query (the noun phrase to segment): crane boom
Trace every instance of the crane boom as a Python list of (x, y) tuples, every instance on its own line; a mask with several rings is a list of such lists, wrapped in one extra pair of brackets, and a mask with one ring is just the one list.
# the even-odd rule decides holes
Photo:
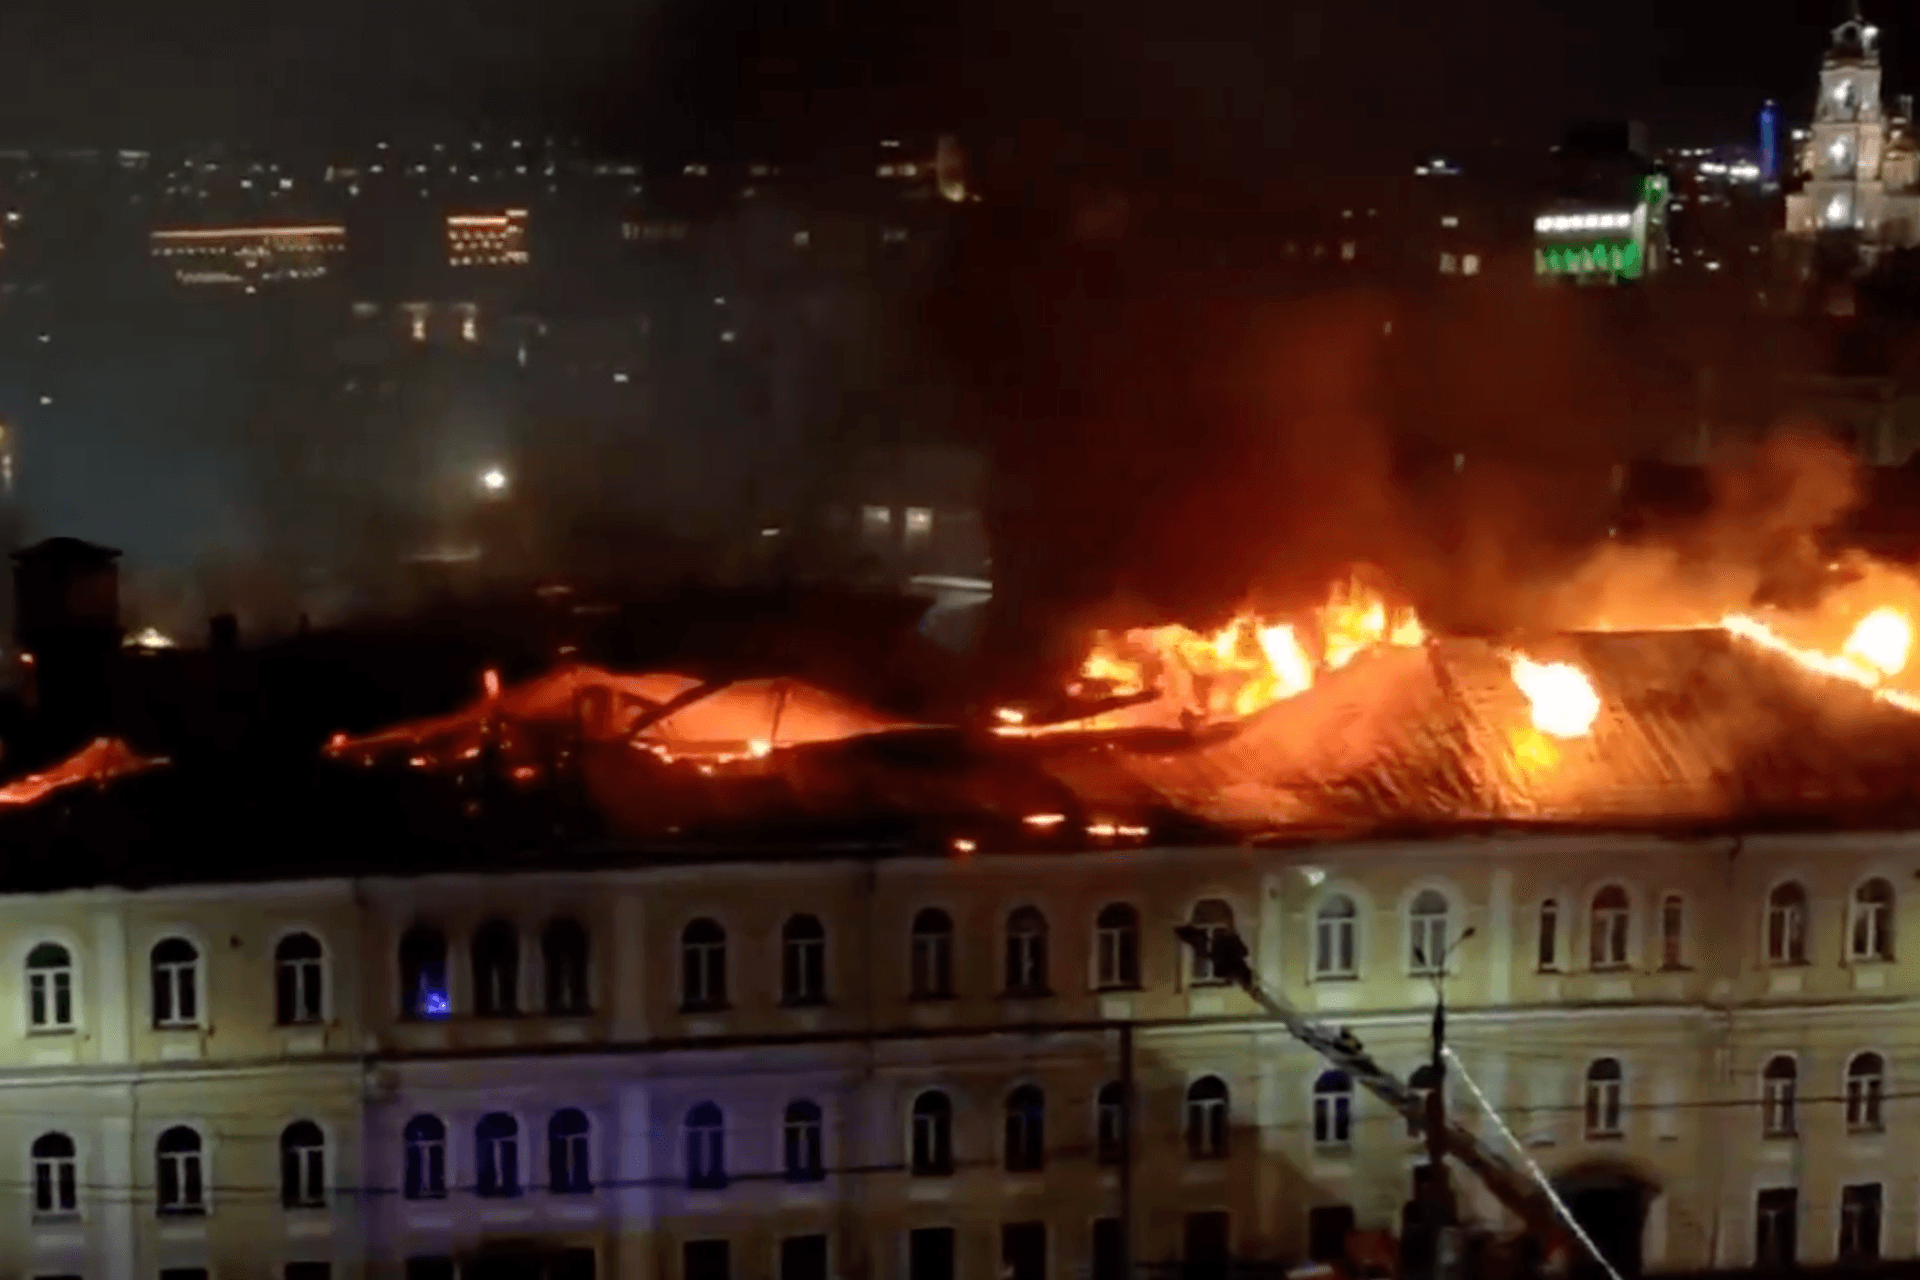
[[(1295, 1037), (1405, 1117), (1425, 1124), (1427, 1118), (1422, 1096), (1379, 1065), (1347, 1029), (1332, 1030), (1310, 1021), (1267, 988), (1248, 964), (1245, 942), (1233, 933), (1213, 933), (1183, 925), (1178, 936), (1211, 962), (1213, 972), (1236, 983), (1271, 1017)], [(1455, 1121), (1444, 1125), (1442, 1142), (1445, 1152), (1473, 1172), (1502, 1205), (1517, 1215), (1550, 1253), (1565, 1234), (1557, 1208), (1531, 1177)]]

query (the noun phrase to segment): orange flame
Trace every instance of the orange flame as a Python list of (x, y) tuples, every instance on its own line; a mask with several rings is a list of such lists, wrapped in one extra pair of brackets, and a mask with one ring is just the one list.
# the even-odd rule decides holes
[(1538, 663), (1521, 654), (1513, 654), (1510, 659), (1511, 678), (1530, 702), (1532, 726), (1541, 734), (1562, 738), (1579, 738), (1589, 733), (1601, 710), (1600, 698), (1587, 674), (1576, 665), (1564, 662)]
[(1852, 683), (1873, 693), (1876, 698), (1907, 711), (1920, 712), (1920, 698), (1885, 685), (1886, 680), (1905, 668), (1912, 627), (1905, 615), (1889, 607), (1876, 610), (1856, 625), (1838, 656), (1796, 644), (1759, 619), (1743, 614), (1727, 615), (1719, 625), (1731, 635), (1783, 655), (1812, 671)]
[[(1386, 597), (1353, 580), (1336, 586), (1324, 604), (1293, 619), (1266, 619), (1251, 611), (1238, 614), (1218, 630), (1204, 635), (1177, 624), (1134, 629), (1118, 634), (1098, 632), (1071, 691), (1126, 697), (1152, 690), (1212, 719), (1242, 718), (1310, 689), (1322, 673), (1343, 668), (1376, 646), (1417, 647), (1425, 642), (1426, 630), (1412, 610), (1390, 603)], [(1001, 712), (999, 718), (1010, 730), (1019, 724)]]
[(1864, 663), (1887, 678), (1897, 675), (1906, 667), (1913, 640), (1912, 628), (1907, 618), (1898, 610), (1889, 606), (1876, 609), (1858, 623), (1842, 647), (1842, 654)]

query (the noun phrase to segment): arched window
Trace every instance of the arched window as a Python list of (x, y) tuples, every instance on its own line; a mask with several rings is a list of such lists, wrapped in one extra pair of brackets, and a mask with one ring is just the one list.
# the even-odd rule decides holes
[(1862, 884), (1854, 891), (1849, 934), (1851, 958), (1856, 961), (1891, 961), (1894, 957), (1894, 891), (1887, 880), (1875, 878)]
[(1317, 1148), (1342, 1149), (1350, 1145), (1351, 1136), (1353, 1089), (1351, 1078), (1343, 1071), (1329, 1070), (1321, 1073), (1314, 1083), (1312, 1104), (1314, 1141)]
[(1879, 1132), (1883, 1130), (1882, 1103), (1885, 1090), (1885, 1069), (1883, 1060), (1878, 1053), (1864, 1052), (1854, 1056), (1848, 1064), (1846, 1076), (1846, 1119), (1849, 1130), (1855, 1132)]
[(481, 1197), (500, 1198), (519, 1196), (521, 1186), (517, 1120), (509, 1114), (496, 1112), (482, 1116), (475, 1129), (476, 1191)]
[(919, 911), (912, 921), (910, 959), (910, 993), (915, 999), (946, 998), (953, 996), (953, 932), (951, 919), (945, 911), (929, 907)]
[(1102, 908), (1096, 920), (1096, 986), (1108, 990), (1133, 990), (1140, 986), (1138, 913), (1129, 903), (1114, 903)]
[(788, 1103), (783, 1116), (783, 1167), (786, 1180), (793, 1182), (818, 1181), (824, 1177), (823, 1122), (821, 1107), (809, 1100), (801, 1099)]
[(174, 936), (157, 943), (151, 953), (153, 1023), (157, 1027), (183, 1027), (197, 1025), (199, 1020), (198, 953), (193, 943)]
[(517, 930), (507, 921), (493, 920), (482, 925), (474, 935), (471, 954), (474, 1010), (480, 1017), (512, 1016), (518, 1009), (519, 942)]
[(324, 960), (322, 947), (318, 940), (306, 933), (293, 933), (281, 939), (275, 949), (276, 981), (276, 1021), (283, 1026), (321, 1022), (323, 1016), (324, 980)]
[(688, 1112), (685, 1122), (686, 1183), (692, 1189), (717, 1189), (725, 1187), (728, 1181), (725, 1156), (725, 1134), (724, 1115), (716, 1103), (702, 1102)]
[(1009, 995), (1040, 996), (1048, 992), (1048, 926), (1044, 915), (1036, 908), (1028, 906), (1016, 910), (1008, 917), (1005, 942), (1005, 990)]
[(65, 1133), (49, 1132), (36, 1139), (30, 1148), (33, 1180), (33, 1214), (36, 1220), (51, 1220), (71, 1217), (78, 1212), (77, 1189), (77, 1152), (72, 1138)]
[(1550, 898), (1543, 901), (1540, 908), (1537, 936), (1537, 968), (1543, 972), (1552, 972), (1559, 968), (1559, 936), (1560, 908), (1557, 899)]
[(441, 1199), (447, 1196), (446, 1127), (438, 1117), (428, 1114), (412, 1117), (403, 1130), (404, 1158), (403, 1195), (410, 1200)]
[(1409, 915), (1409, 972), (1413, 974), (1435, 974), (1443, 972), (1449, 946), (1448, 901), (1442, 893), (1434, 889), (1425, 889), (1413, 900)]
[(1603, 1058), (1591, 1063), (1586, 1076), (1585, 1119), (1586, 1136), (1590, 1138), (1608, 1138), (1621, 1136), (1623, 1073), (1619, 1062), (1612, 1058)]
[(43, 942), (32, 949), (27, 958), (27, 970), (30, 1029), (37, 1031), (64, 1031), (73, 1029), (73, 968), (70, 954), (65, 946), (51, 942)]
[(1129, 1111), (1126, 1086), (1121, 1081), (1109, 1081), (1100, 1088), (1096, 1100), (1096, 1138), (1097, 1158), (1101, 1164), (1121, 1164), (1127, 1159), (1129, 1139)]
[(546, 1013), (551, 1017), (582, 1017), (590, 1011), (591, 1003), (588, 981), (588, 937), (585, 929), (574, 919), (560, 917), (549, 922), (542, 934), (542, 962)]
[(816, 916), (801, 913), (789, 918), (782, 928), (782, 996), (787, 1005), (810, 1005), (824, 1003), (826, 996), (826, 931)]
[(929, 1091), (919, 1095), (913, 1103), (910, 1162), (912, 1174), (923, 1176), (943, 1176), (953, 1173), (952, 1130), (952, 1104), (945, 1092)]
[(1195, 904), (1189, 922), (1190, 927), (1203, 936), (1203, 943), (1190, 947), (1192, 985), (1222, 984), (1228, 981), (1228, 977), (1217, 972), (1214, 962), (1215, 947), (1221, 937), (1234, 933), (1234, 913), (1228, 903), (1219, 899), (1205, 899)]
[(415, 925), (402, 937), (399, 948), (401, 976), (401, 1009), (403, 1017), (414, 1019), (442, 1019), (450, 1016), (451, 1008), (447, 978), (447, 949), (443, 934), (429, 925)]
[(1677, 895), (1669, 894), (1662, 899), (1661, 914), (1661, 955), (1663, 968), (1672, 970), (1683, 969), (1685, 960), (1685, 913), (1683, 900)]
[(1006, 1098), (1004, 1122), (1004, 1165), (1008, 1172), (1036, 1172), (1043, 1168), (1045, 1157), (1045, 1099), (1041, 1088), (1029, 1084), (1015, 1088)]
[(176, 1126), (161, 1133), (156, 1144), (156, 1208), (161, 1215), (184, 1216), (204, 1214), (206, 1209), (202, 1145), (200, 1135), (189, 1126)]
[(689, 1011), (713, 1010), (727, 1007), (726, 936), (724, 929), (712, 919), (700, 918), (689, 923), (683, 930), (681, 942), (682, 958), (682, 1009)]
[(1797, 1064), (1791, 1056), (1778, 1055), (1767, 1061), (1762, 1074), (1763, 1100), (1763, 1133), (1769, 1137), (1788, 1137), (1796, 1134), (1797, 1084)]
[(1313, 975), (1319, 979), (1350, 978), (1357, 976), (1357, 910), (1351, 897), (1336, 893), (1323, 900), (1316, 911), (1315, 920)]
[(1229, 1093), (1226, 1083), (1216, 1076), (1205, 1076), (1195, 1081), (1189, 1086), (1186, 1096), (1186, 1138), (1189, 1157), (1193, 1159), (1222, 1159), (1227, 1155), (1229, 1126)]
[(576, 1108), (567, 1108), (555, 1112), (549, 1120), (548, 1131), (549, 1191), (554, 1194), (586, 1194), (593, 1188), (590, 1161), (590, 1126), (587, 1114)]
[(1604, 970), (1623, 968), (1629, 964), (1629, 941), (1631, 914), (1630, 901), (1624, 889), (1616, 885), (1609, 885), (1599, 890), (1592, 900), (1589, 934), (1590, 968)]
[(283, 1208), (324, 1208), (327, 1199), (325, 1141), (322, 1131), (312, 1121), (296, 1121), (285, 1128), (280, 1137), (281, 1169), (281, 1193)]
[(1774, 888), (1769, 895), (1767, 919), (1767, 958), (1770, 963), (1780, 965), (1805, 963), (1806, 956), (1807, 901), (1805, 891), (1799, 883), (1789, 881)]

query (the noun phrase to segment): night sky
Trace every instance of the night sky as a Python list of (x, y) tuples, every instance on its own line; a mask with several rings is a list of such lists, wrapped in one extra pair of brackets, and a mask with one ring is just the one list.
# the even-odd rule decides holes
[[(1399, 163), (1409, 152), (1505, 137), (1516, 142), (1551, 139), (1567, 118), (1642, 117), (1660, 141), (1718, 141), (1742, 137), (1757, 101), (1771, 95), (1804, 112), (1825, 30), (1840, 17), (1841, 0), (1610, 0), (1527, 4), (1519, 0), (1321, 0), (1291, 5), (1265, 0), (935, 0), (654, 0), (336, 0), (332, 3), (220, 0), (16, 0), (0, 48), (0, 134), (10, 140), (136, 145), (248, 135), (323, 143), (383, 133), (402, 126), (569, 125), (616, 144), (804, 148), (817, 136), (869, 136), (875, 119), (1003, 133), (1020, 120), (1055, 119), (1121, 155), (1153, 155), (1173, 167), (1230, 164), (1251, 145), (1281, 172), (1304, 165), (1353, 172)], [(1920, 29), (1906, 30), (1888, 0), (1869, 1), (1869, 16), (1887, 28), (1890, 92), (1920, 84)]]

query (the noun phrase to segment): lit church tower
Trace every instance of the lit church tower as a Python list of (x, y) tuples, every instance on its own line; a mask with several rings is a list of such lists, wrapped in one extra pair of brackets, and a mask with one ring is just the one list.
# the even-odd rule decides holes
[(1833, 30), (1831, 44), (1821, 64), (1819, 95), (1808, 139), (1800, 158), (1801, 189), (1787, 197), (1786, 228), (1790, 235), (1809, 239), (1821, 233), (1856, 232), (1868, 261), (1880, 248), (1909, 246), (1920, 241), (1920, 190), (1916, 190), (1916, 156), (1910, 121), (1901, 116), (1889, 118), (1883, 107), (1879, 31), (1863, 19), (1858, 0), (1851, 0), (1849, 17)]

